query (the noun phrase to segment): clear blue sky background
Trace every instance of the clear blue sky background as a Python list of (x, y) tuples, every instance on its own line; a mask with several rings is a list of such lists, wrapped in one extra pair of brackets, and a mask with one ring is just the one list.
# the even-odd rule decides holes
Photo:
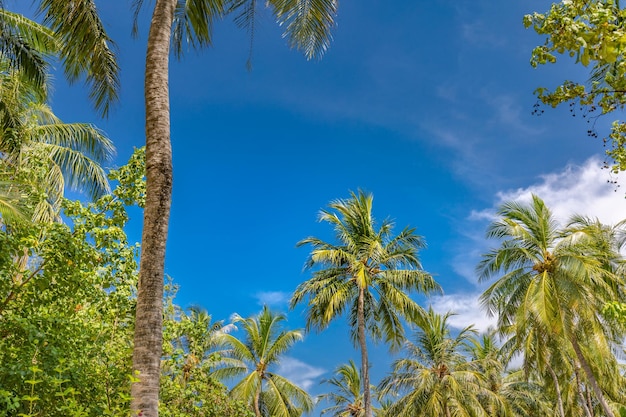
[[(504, 200), (528, 197), (532, 191), (541, 195), (562, 219), (573, 212), (599, 216), (608, 223), (626, 217), (624, 194), (608, 184), (609, 174), (599, 168), (603, 159), (601, 141), (586, 137), (588, 126), (579, 114), (572, 118), (566, 109), (546, 109), (541, 117), (531, 116), (537, 86), (555, 87), (562, 79), (585, 80), (588, 72), (565, 58), (550, 67), (532, 69), (529, 64), (531, 50), (543, 40), (522, 26), (523, 14), (549, 9), (549, 1), (396, 1), (362, 0), (341, 2), (332, 46), (321, 62), (307, 62), (299, 53), (288, 49), (269, 13), (261, 12), (254, 43), (252, 72), (246, 71), (249, 37), (228, 19), (215, 25), (214, 47), (199, 53), (190, 51), (182, 62), (172, 61), (170, 82), (175, 180), (166, 270), (181, 287), (177, 301), (182, 305), (200, 304), (217, 319), (227, 320), (235, 312), (243, 316), (256, 314), (264, 303), (286, 312), (288, 297), (297, 285), (310, 276), (301, 269), (308, 253), (306, 248), (295, 249), (295, 242), (309, 235), (333, 239), (329, 226), (316, 223), (316, 213), (331, 200), (348, 197), (349, 190), (361, 189), (374, 193), (374, 213), (377, 218), (394, 218), (398, 229), (413, 225), (429, 244), (421, 255), (425, 270), (435, 274), (445, 291), (445, 297), (418, 298), (424, 306), (431, 304), (439, 311), (456, 310), (455, 327), (476, 323), (482, 330), (489, 324), (475, 301), (481, 289), (472, 270), (489, 244), (482, 236), (494, 209)], [(123, 164), (135, 147), (143, 146), (143, 72), (149, 12), (141, 16), (139, 39), (131, 39), (130, 1), (97, 1), (106, 26), (118, 46), (122, 77), (121, 101), (108, 120), (100, 120), (92, 110), (80, 85), (68, 88), (61, 74), (56, 76), (52, 108), (65, 121), (91, 121), (113, 138), (118, 150), (117, 165)], [(282, 371), (315, 393), (323, 392), (318, 379), (330, 377), (335, 366), (360, 356), (350, 343), (346, 318), (341, 318), (325, 333), (308, 335), (285, 359)], [(376, 347), (372, 357), (374, 384), (388, 369), (389, 357), (384, 346)], [(289, 313), (289, 327), (297, 328), (305, 325), (301, 309)], [(131, 239), (140, 240), (141, 218), (137, 215), (128, 231)], [(6, 8), (26, 12), (26, 1), (4, 0)], [(598, 120), (596, 127), (603, 134), (614, 116)]]

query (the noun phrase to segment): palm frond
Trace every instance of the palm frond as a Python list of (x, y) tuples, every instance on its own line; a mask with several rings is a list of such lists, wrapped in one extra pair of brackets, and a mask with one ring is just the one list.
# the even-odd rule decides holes
[(119, 82), (119, 68), (114, 51), (114, 43), (107, 34), (99, 17), (93, 0), (77, 0), (73, 1), (55, 0), (40, 0), (40, 11), (44, 16), (44, 20), (61, 39), (61, 47), (60, 54), (62, 58), (66, 76), (70, 82), (75, 82), (83, 75), (90, 90), (89, 96), (97, 110), (106, 116), (110, 110), (112, 104), (118, 101)]

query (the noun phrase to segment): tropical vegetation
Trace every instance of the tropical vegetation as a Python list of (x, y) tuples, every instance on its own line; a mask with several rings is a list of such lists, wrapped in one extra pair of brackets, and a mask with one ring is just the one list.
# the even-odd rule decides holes
[[(119, 78), (112, 40), (107, 36), (93, 1), (39, 0), (42, 24), (0, 8), (0, 417), (70, 416), (265, 417), (297, 417), (315, 412), (339, 417), (470, 416), (518, 417), (543, 416), (626, 416), (626, 382), (621, 362), (626, 325), (625, 259), (626, 221), (611, 226), (583, 215), (574, 215), (562, 225), (539, 196), (502, 204), (486, 235), (497, 242), (476, 267), (479, 281), (488, 285), (480, 299), (486, 311), (497, 318), (496, 327), (480, 335), (472, 325), (457, 331), (450, 324), (455, 312), (439, 313), (425, 306), (429, 294), (442, 291), (434, 277), (423, 269), (418, 255), (426, 241), (408, 226), (395, 235), (392, 220), (375, 221), (372, 194), (359, 190), (319, 211), (319, 220), (333, 229), (332, 241), (307, 236), (296, 245), (311, 248), (305, 267), (310, 277), (295, 287), (289, 308), (305, 310), (306, 330), (287, 329), (287, 314), (266, 307), (251, 317), (233, 316), (229, 324), (215, 319), (201, 307), (183, 308), (175, 303), (176, 285), (163, 274), (172, 177), (167, 73), (169, 50), (181, 57), (185, 43), (197, 48), (211, 44), (213, 21), (234, 12), (236, 23), (253, 33), (258, 11), (256, 2), (240, 0), (157, 0), (150, 29), (145, 83), (147, 147), (136, 150), (125, 166), (105, 172), (113, 154), (113, 142), (93, 124), (61, 122), (50, 107), (50, 64), (59, 58), (70, 82), (84, 77), (95, 109), (105, 116), (118, 98)], [(551, 106), (570, 99), (609, 112), (624, 106), (623, 39), (620, 3), (572, 0), (555, 4), (549, 13), (528, 16), (525, 23), (549, 38), (534, 52), (535, 65), (555, 61), (555, 53), (572, 52), (584, 66), (594, 62), (590, 89), (569, 82), (551, 92), (539, 89), (539, 99)], [(327, 392), (314, 398), (280, 367), (291, 350), (311, 331), (323, 331), (344, 314), (360, 361), (338, 365), (332, 377), (320, 380)], [(336, 0), (267, 1), (289, 44), (311, 58), (320, 58), (329, 46), (338, 4)], [(377, 385), (371, 382), (369, 353), (374, 343), (383, 343), (397, 356)], [(142, 245), (131, 243), (125, 233), (131, 207), (145, 209)], [(625, 169), (624, 123), (616, 123), (610, 136), (616, 171)], [(69, 187), (85, 192), (84, 201), (68, 200), (64, 194)], [(137, 14), (144, 1), (136, 1)]]
[(418, 250), (425, 246), (422, 239), (412, 228), (405, 228), (397, 235), (392, 235), (393, 223), (385, 219), (377, 230), (372, 213), (373, 195), (360, 191), (352, 194), (350, 199), (332, 201), (329, 206), (330, 210), (322, 210), (318, 218), (334, 227), (337, 243), (328, 243), (314, 237), (303, 239), (298, 245), (312, 245), (312, 250), (307, 263), (307, 268), (316, 268), (311, 279), (299, 285), (293, 295), (291, 302), (292, 308), (304, 301), (307, 305), (307, 328), (321, 330), (348, 309), (352, 339), (361, 351), (361, 365), (364, 405), (364, 416), (372, 417), (368, 354), (366, 333), (375, 341), (382, 339), (396, 348), (404, 341), (403, 319), (419, 322), (425, 317), (423, 309), (408, 295), (407, 291), (433, 292), (441, 289), (431, 275), (422, 270), (418, 257)]
[(232, 321), (235, 326), (240, 325), (245, 333), (244, 342), (231, 334), (225, 333), (220, 336), (221, 341), (226, 347), (217, 369), (211, 374), (221, 379), (237, 378), (238, 382), (230, 390), (231, 396), (248, 404), (256, 416), (296, 417), (313, 410), (313, 401), (306, 391), (278, 373), (276, 367), (287, 350), (304, 337), (300, 330), (284, 330), (281, 325), (286, 319), (286, 315), (273, 312), (265, 305), (259, 316), (244, 319), (236, 315)]

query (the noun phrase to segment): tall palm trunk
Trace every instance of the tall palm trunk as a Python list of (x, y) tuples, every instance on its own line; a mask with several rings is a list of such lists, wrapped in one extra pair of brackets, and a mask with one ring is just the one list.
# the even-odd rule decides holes
[(157, 0), (150, 27), (146, 60), (145, 96), (146, 116), (146, 166), (147, 188), (144, 216), (135, 327), (133, 358), (133, 369), (139, 372), (139, 381), (132, 385), (131, 390), (133, 416), (141, 412), (142, 417), (158, 417), (160, 362), (162, 347), (162, 304), (165, 249), (171, 201), (172, 179), (172, 162), (170, 136), (169, 94), (168, 85), (168, 65), (171, 30), (177, 0)]
[(368, 355), (366, 342), (365, 327), (365, 317), (364, 308), (365, 288), (359, 288), (357, 315), (358, 336), (361, 352), (361, 361), (363, 380), (364, 417), (372, 417), (370, 384), (369, 373)]
[(575, 335), (571, 335), (570, 340), (578, 360), (587, 377), (588, 381), (592, 388), (596, 397), (602, 408), (607, 417), (615, 417), (615, 415), (609, 406), (602, 392), (597, 383), (597, 381), (593, 373), (589, 364), (585, 358), (581, 350)]

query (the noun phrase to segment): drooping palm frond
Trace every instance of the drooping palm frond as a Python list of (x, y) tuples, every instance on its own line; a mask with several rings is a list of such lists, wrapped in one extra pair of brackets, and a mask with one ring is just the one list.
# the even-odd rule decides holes
[(22, 72), (27, 78), (31, 80), (40, 88), (45, 90), (47, 82), (48, 66), (47, 59), (59, 51), (60, 45), (56, 36), (50, 29), (29, 19), (22, 15), (10, 12), (4, 8), (0, 8), (0, 54), (11, 70)]
[(27, 202), (29, 197), (19, 189), (18, 184), (12, 181), (0, 180), (0, 224), (5, 225), (11, 223), (25, 221), (29, 219), (32, 214), (32, 209), (29, 208)]
[(211, 45), (212, 41), (212, 28), (214, 20), (219, 19), (225, 14), (225, 0), (179, 0), (176, 7), (174, 19), (172, 27), (172, 50), (177, 57), (181, 58), (184, 53), (184, 44), (188, 45), (192, 48), (197, 49)]
[(60, 55), (62, 60), (66, 76), (70, 82), (74, 82), (84, 77), (90, 90), (89, 95), (96, 109), (106, 116), (110, 110), (112, 105), (117, 102), (120, 83), (119, 78), (119, 69), (114, 50), (114, 44), (112, 40), (107, 34), (97, 12), (94, 0), (76, 0), (72, 1), (58, 0), (40, 0), (39, 9), (44, 16), (44, 23), (50, 26), (61, 39)]

